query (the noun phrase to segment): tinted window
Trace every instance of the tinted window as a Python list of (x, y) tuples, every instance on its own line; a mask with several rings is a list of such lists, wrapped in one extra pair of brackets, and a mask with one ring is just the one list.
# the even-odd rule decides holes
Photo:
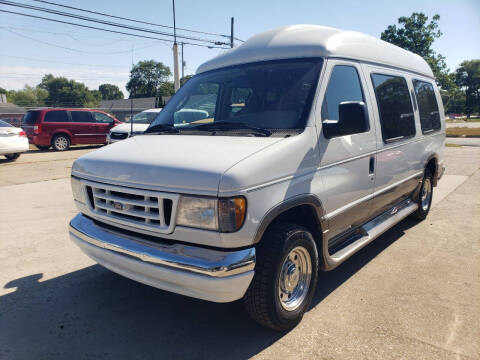
[(24, 114), (23, 120), (22, 120), (24, 124), (31, 125), (36, 123), (38, 116), (39, 112), (35, 111), (29, 111)]
[(67, 112), (59, 110), (60, 111), (48, 111), (45, 115), (44, 122), (69, 122), (69, 120)]
[(0, 120), (0, 127), (12, 127), (12, 125), (2, 120)]
[(339, 103), (347, 101), (364, 101), (360, 80), (356, 68), (351, 66), (339, 65), (334, 67), (322, 105), (322, 120), (339, 120)]
[(73, 122), (83, 122), (81, 123), (90, 122), (95, 122), (91, 115), (91, 113), (87, 111), (71, 111), (71, 117)]
[(110, 123), (114, 120), (105, 114), (97, 112), (93, 112), (91, 113), (96, 121), (96, 122), (105, 123)]
[(417, 100), (419, 110), (421, 126), (423, 133), (433, 130), (439, 130), (441, 127), (439, 110), (433, 86), (432, 84), (424, 81), (417, 80), (413, 80), (413, 83)]
[(377, 74), (372, 74), (372, 79), (375, 91), (382, 129), (382, 133), (384, 141), (391, 141), (415, 135), (415, 123), (413, 110), (410, 96), (406, 80), (402, 77)]

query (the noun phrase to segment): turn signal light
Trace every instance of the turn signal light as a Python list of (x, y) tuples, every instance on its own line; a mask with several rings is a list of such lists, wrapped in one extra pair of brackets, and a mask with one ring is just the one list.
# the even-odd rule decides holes
[(41, 133), (41, 125), (35, 125), (34, 128), (34, 134), (37, 135)]

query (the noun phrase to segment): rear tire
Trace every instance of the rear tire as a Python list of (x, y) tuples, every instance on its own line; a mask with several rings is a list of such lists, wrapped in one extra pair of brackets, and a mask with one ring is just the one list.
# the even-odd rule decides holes
[(52, 147), (57, 151), (64, 151), (69, 149), (71, 144), (70, 139), (67, 135), (61, 134), (59, 134), (54, 137), (52, 141)]
[(297, 325), (310, 305), (314, 294), (318, 277), (318, 252), (312, 235), (303, 227), (293, 224), (285, 223), (275, 225), (266, 233), (257, 247), (255, 275), (244, 297), (244, 303), (247, 311), (252, 318), (263, 326), (279, 331), (289, 330)]
[(427, 216), (430, 210), (433, 196), (433, 175), (430, 169), (426, 168), (424, 176), (419, 193), (416, 199), (413, 200), (418, 204), (418, 209), (411, 215), (418, 220), (424, 220)]
[(6, 154), (4, 155), (8, 160), (13, 161), (17, 159), (18, 157), (19, 159), (20, 153), (14, 153), (12, 154)]

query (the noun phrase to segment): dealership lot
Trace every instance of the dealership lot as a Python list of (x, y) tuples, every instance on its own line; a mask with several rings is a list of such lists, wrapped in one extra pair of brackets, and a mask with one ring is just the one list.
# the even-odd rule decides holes
[(69, 175), (73, 159), (96, 148), (80, 147), (67, 152), (32, 152), (22, 155), (15, 163), (0, 161), (0, 359), (64, 358), (107, 359), (132, 358), (243, 358), (255, 356), (259, 358), (432, 358), (479, 358), (480, 352), (480, 147), (453, 147), (445, 149), (446, 173), (434, 195), (434, 206), (427, 220), (419, 224), (408, 220), (396, 226), (334, 271), (321, 274), (313, 306), (300, 325), (289, 333), (280, 334), (261, 328), (247, 317), (240, 302), (229, 304), (214, 304), (165, 292), (125, 279), (102, 268), (89, 259), (67, 238), (67, 223), (76, 214), (69, 186)]

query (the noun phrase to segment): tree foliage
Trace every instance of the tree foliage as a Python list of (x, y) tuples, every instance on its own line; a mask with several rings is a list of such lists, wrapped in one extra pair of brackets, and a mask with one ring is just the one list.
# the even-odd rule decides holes
[(15, 104), (19, 106), (45, 106), (45, 101), (48, 96), (48, 92), (44, 89), (36, 87), (25, 85), (23, 89), (17, 91), (13, 90), (7, 92), (7, 101), (11, 103)]
[(459, 68), (455, 71), (455, 79), (458, 86), (465, 90), (465, 113), (469, 116), (474, 112), (480, 112), (480, 58), (475, 60), (465, 61), (461, 63)]
[(414, 12), (410, 17), (403, 16), (398, 19), (398, 25), (389, 25), (386, 30), (381, 33), (381, 39), (422, 56), (431, 67), (436, 79), (438, 85), (444, 89), (448, 89), (455, 85), (454, 80), (449, 73), (444, 56), (435, 52), (432, 48), (434, 41), (442, 35), (438, 23), (441, 17), (437, 14), (433, 16), (431, 22), (427, 22), (429, 18), (423, 13), (418, 13)]
[(132, 69), (130, 73), (130, 78), (125, 88), (130, 92), (130, 98), (166, 96), (171, 96), (174, 92), (169, 80), (171, 73), (170, 68), (162, 63), (154, 60), (145, 60), (137, 63)]
[(43, 77), (41, 82), (38, 86), (39, 88), (48, 90), (48, 95), (45, 100), (46, 106), (59, 107), (94, 107), (98, 106), (98, 100), (92, 92), (82, 83), (77, 82), (73, 80), (69, 80), (64, 77), (55, 77), (51, 74), (48, 74)]
[(98, 90), (101, 94), (101, 99), (104, 100), (110, 100), (123, 99), (124, 95), (117, 85), (110, 84), (106, 83), (107, 84), (102, 84), (100, 85)]

